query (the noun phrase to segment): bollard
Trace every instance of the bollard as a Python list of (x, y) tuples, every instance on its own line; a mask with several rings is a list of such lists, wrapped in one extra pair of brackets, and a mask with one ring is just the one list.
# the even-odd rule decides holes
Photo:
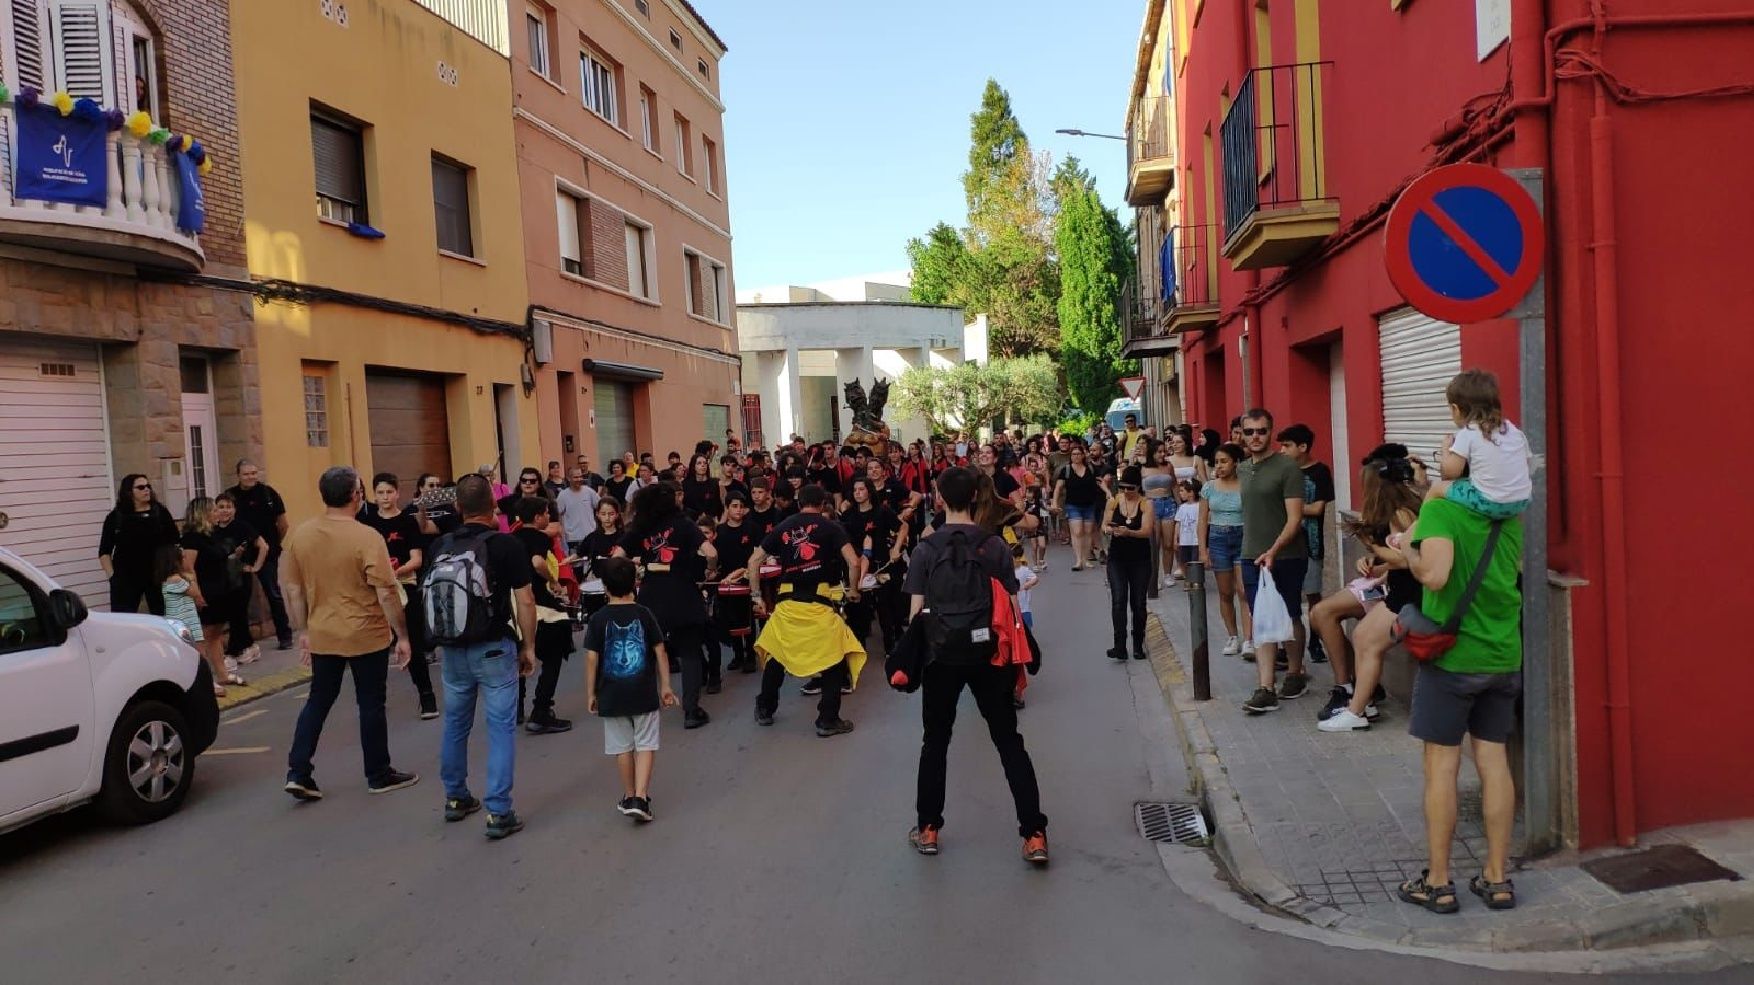
[(1191, 589), (1188, 593), (1192, 642), (1193, 686), (1196, 700), (1211, 700), (1209, 660), (1208, 624), (1203, 565), (1196, 560), (1184, 563), (1184, 578)]

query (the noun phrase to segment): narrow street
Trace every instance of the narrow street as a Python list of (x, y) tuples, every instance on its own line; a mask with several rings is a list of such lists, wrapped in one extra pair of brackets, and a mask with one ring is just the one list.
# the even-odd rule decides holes
[[(1003, 778), (970, 701), (965, 699), (953, 754), (944, 854), (924, 859), (908, 849), (918, 733), (918, 699), (890, 692), (872, 666), (846, 708), (859, 730), (846, 738), (816, 739), (810, 704), (790, 687), (775, 728), (758, 730), (750, 716), (755, 678), (737, 675), (711, 704), (713, 724), (689, 733), (668, 717), (653, 791), (658, 822), (638, 829), (612, 810), (618, 793), (597, 722), (581, 714), (572, 734), (520, 737), (516, 803), (530, 827), (502, 844), (484, 840), (479, 815), (455, 826), (442, 823), (436, 756), (441, 722), (418, 722), (406, 680), (392, 679), (392, 747), (398, 765), (423, 774), (416, 788), (372, 798), (361, 783), (351, 694), (338, 704), (316, 761), (327, 799), (300, 807), (278, 790), (302, 687), (233, 711), (183, 813), (154, 827), (118, 831), (77, 812), (0, 839), (0, 961), (17, 980), (203, 982), (243, 975), (258, 983), (419, 981), (1066, 982), (1082, 979), (1247, 983), (1280, 980), (1289, 968), (1311, 983), (1406, 975), (1430, 983), (1479, 981), (1480, 969), (1372, 952), (1340, 950), (1249, 928), (1180, 893), (1132, 822), (1134, 800), (1180, 796), (1186, 781), (1148, 665), (1115, 666), (1103, 658), (1107, 596), (1100, 571), (1070, 575), (1061, 549), (1035, 597), (1048, 663), (1031, 691), (1023, 723), (1044, 791), (1055, 861), (1046, 873), (1023, 866)], [(562, 712), (579, 711), (579, 661), (569, 664)], [(1148, 755), (1168, 782), (1153, 790)]]

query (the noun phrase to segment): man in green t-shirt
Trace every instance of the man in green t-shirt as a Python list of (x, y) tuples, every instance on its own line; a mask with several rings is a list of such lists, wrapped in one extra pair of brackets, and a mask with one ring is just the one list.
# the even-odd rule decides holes
[(1272, 413), (1259, 408), (1248, 411), (1242, 420), (1243, 445), (1250, 458), (1239, 467), (1243, 519), (1242, 564), (1245, 596), (1252, 608), (1261, 579), (1269, 576), (1291, 617), (1295, 639), (1285, 644), (1287, 671), (1283, 686), (1275, 690), (1278, 643), (1265, 643), (1256, 648), (1252, 641), (1244, 646), (1244, 658), (1257, 661), (1259, 686), (1242, 708), (1252, 716), (1278, 710), (1280, 700), (1302, 697), (1308, 689), (1303, 664), (1302, 588), (1310, 558), (1303, 528), (1304, 476), (1294, 457), (1284, 454), (1275, 440)]
[[(1411, 701), (1409, 733), (1424, 742), (1425, 807), (1430, 862), (1426, 874), (1401, 886), (1400, 898), (1438, 912), (1453, 912), (1458, 903), (1449, 865), (1457, 813), (1457, 785), (1463, 736), (1472, 736), (1472, 754), (1482, 789), (1482, 810), (1488, 850), (1482, 873), (1471, 881), (1470, 889), (1494, 909), (1514, 906), (1514, 889), (1505, 874), (1515, 811), (1515, 791), (1506, 746), (1515, 729), (1522, 668), (1520, 566), (1523, 532), (1519, 519), (1505, 520), (1478, 590), (1460, 622), (1455, 645), (1437, 660), (1419, 665)], [(1420, 610), (1440, 626), (1450, 618), (1480, 564), (1494, 521), (1454, 502), (1438, 498), (1425, 502), (1405, 550), (1411, 571), (1424, 588)]]

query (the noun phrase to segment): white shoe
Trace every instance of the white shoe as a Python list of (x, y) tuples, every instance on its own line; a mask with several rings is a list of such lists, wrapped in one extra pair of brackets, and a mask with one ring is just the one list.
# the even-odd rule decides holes
[(1233, 656), (1239, 654), (1241, 649), (1241, 642), (1237, 636), (1229, 636), (1222, 650), (1222, 654), (1226, 656)]
[(228, 656), (224, 658), (224, 665), (228, 674), (235, 674), (238, 669), (239, 661), (235, 658)]
[(1255, 642), (1251, 639), (1244, 641), (1241, 648), (1241, 652), (1244, 654), (1254, 654), (1256, 650)]
[(1174, 587), (1177, 578), (1172, 574), (1170, 575), (1165, 575), (1162, 580), (1162, 588), (1169, 588)]
[(261, 653), (258, 645), (252, 643), (245, 651), (238, 655), (237, 662), (243, 664), (250, 664), (255, 662), (260, 659)]
[(1351, 712), (1349, 708), (1342, 708), (1332, 716), (1325, 720), (1318, 722), (1317, 727), (1320, 731), (1337, 733), (1358, 730), (1368, 730), (1371, 726), (1368, 720)]

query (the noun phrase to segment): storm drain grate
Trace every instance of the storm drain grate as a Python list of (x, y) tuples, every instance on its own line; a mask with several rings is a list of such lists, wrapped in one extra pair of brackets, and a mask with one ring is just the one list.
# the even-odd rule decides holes
[(1197, 804), (1177, 802), (1140, 802), (1135, 804), (1135, 815), (1138, 828), (1144, 838), (1156, 842), (1203, 846), (1209, 842), (1210, 833), (1206, 821)]

